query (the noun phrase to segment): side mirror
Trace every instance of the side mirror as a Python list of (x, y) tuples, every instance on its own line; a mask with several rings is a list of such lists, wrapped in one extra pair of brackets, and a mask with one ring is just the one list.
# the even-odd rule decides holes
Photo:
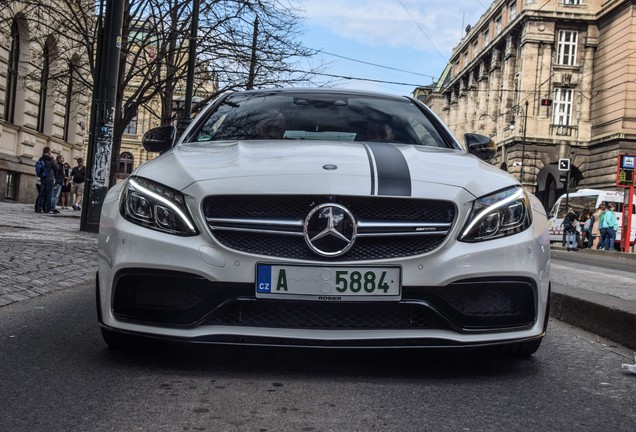
[(142, 144), (145, 150), (149, 152), (156, 152), (163, 153), (169, 150), (173, 147), (175, 141), (177, 129), (173, 126), (162, 126), (148, 130), (144, 135), (142, 139)]
[(489, 137), (484, 135), (478, 134), (468, 133), (464, 135), (465, 143), (470, 153), (473, 154), (483, 160), (487, 160), (491, 158), (495, 155), (496, 151), (496, 145), (493, 140)]

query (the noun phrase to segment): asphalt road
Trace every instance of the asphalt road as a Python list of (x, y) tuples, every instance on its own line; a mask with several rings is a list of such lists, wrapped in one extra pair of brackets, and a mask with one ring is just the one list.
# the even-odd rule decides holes
[(608, 270), (615, 270), (633, 273), (636, 273), (636, 260), (617, 257), (617, 254), (605, 254), (601, 252), (591, 255), (581, 252), (570, 252), (563, 250), (551, 249), (551, 256), (552, 260), (564, 261), (577, 264), (580, 264), (585, 267), (588, 266), (593, 266), (602, 268)]
[(530, 359), (486, 358), (460, 352), (442, 353), (435, 351), (328, 351), (193, 347), (174, 346), (164, 350), (145, 350), (129, 354), (110, 351), (102, 341), (95, 319), (93, 285), (85, 284), (5, 306), (0, 311), (0, 432), (112, 431), (392, 431), (636, 431), (636, 377), (621, 369), (621, 363), (634, 362), (630, 352), (553, 319), (541, 350)]

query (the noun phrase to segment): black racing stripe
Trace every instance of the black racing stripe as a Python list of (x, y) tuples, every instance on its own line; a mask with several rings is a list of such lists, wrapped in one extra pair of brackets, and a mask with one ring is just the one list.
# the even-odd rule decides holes
[(371, 190), (370, 194), (373, 195), (375, 194), (375, 163), (372, 156), (371, 151), (368, 145), (364, 144), (363, 146), (367, 154), (369, 160), (370, 168)]
[(378, 195), (403, 196), (411, 196), (411, 180), (409, 166), (402, 152), (396, 146), (386, 143), (367, 143), (373, 155), (377, 169), (378, 179)]

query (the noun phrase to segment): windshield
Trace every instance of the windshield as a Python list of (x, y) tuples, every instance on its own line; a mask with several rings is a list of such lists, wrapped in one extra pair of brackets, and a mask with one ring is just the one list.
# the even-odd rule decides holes
[(230, 95), (209, 115), (190, 141), (200, 142), (226, 140), (319, 140), (342, 141), (376, 141), (411, 144), (448, 148), (452, 146), (446, 143), (426, 115), (411, 100), (335, 93), (247, 93)]

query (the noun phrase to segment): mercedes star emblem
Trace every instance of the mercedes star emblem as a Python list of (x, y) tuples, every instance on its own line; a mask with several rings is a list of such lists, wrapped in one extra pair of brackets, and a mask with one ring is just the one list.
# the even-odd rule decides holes
[(313, 252), (319, 255), (327, 257), (336, 257), (345, 254), (354, 244), (357, 233), (357, 224), (351, 212), (343, 205), (326, 203), (319, 205), (310, 211), (305, 220), (304, 227), (304, 234), (306, 242)]

